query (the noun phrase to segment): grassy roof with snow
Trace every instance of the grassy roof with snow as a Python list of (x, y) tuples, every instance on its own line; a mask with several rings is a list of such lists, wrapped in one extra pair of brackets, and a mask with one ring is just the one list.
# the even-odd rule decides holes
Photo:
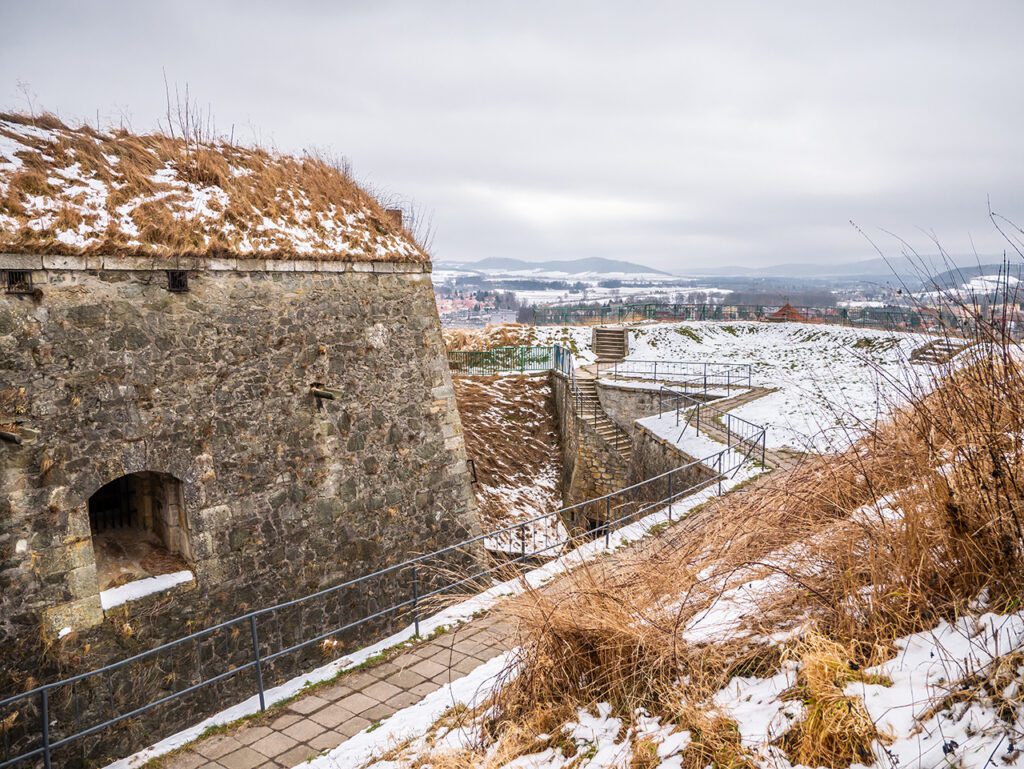
[(316, 156), (293, 157), (218, 141), (190, 141), (161, 134), (137, 135), (124, 131), (103, 133), (87, 127), (71, 128), (50, 115), (36, 118), (0, 113), (0, 250), (23, 253), (78, 254), (94, 253), (147, 256), (224, 256), (341, 261), (375, 260), (425, 263), (430, 259), (409, 233), (388, 217), (380, 205), (342, 170)]

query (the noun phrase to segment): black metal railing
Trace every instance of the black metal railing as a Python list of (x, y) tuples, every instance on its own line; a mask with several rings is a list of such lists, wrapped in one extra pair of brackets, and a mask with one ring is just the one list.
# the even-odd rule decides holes
[(596, 375), (598, 379), (665, 381), (683, 387), (684, 391), (699, 391), (707, 395), (710, 390), (724, 390), (730, 395), (734, 388), (750, 388), (752, 384), (752, 368), (750, 364), (686, 361), (655, 361), (625, 360), (613, 362), (596, 362)]
[[(724, 435), (727, 449), (740, 451), (748, 458), (752, 456), (759, 459), (761, 466), (765, 461), (766, 428), (718, 408), (712, 404), (692, 397), (686, 393), (664, 386), (659, 389), (659, 416), (667, 412), (674, 412), (676, 427), (682, 425), (683, 429), (677, 441), (682, 439), (688, 429), (693, 429), (695, 434), (699, 436), (702, 430), (712, 438), (717, 440)], [(671, 404), (668, 409), (664, 408), (665, 403)]]
[[(384, 619), (407, 621), (418, 637), (423, 605), (445, 594), (460, 593), (485, 583), (510, 566), (562, 553), (572, 546), (603, 535), (607, 547), (614, 529), (687, 496), (716, 486), (719, 494), (724, 480), (735, 475), (757, 452), (750, 436), (738, 436), (728, 422), (725, 430), (731, 431), (730, 447), (623, 489), (484, 533), (305, 596), (248, 612), (111, 664), (36, 687), (0, 700), (0, 724), (18, 723), (21, 730), (17, 742), (12, 742), (10, 729), (3, 729), (3, 758), (0, 769), (34, 759), (51, 769), (55, 752), (212, 686), (248, 675), (261, 710), (266, 710), (267, 668), (275, 662), (320, 645), (353, 630)], [(119, 700), (141, 695), (133, 680), (114, 680), (119, 675), (130, 676), (133, 667), (145, 665), (161, 670), (173, 667), (172, 661), (190, 647), (201, 650), (205, 643), (231, 644), (231, 653), (217, 672), (204, 670), (171, 692), (144, 702), (124, 704)], [(290, 638), (280, 627), (293, 610), (307, 610), (323, 617), (321, 631), (304, 638)], [(571, 389), (577, 391), (572, 356), (565, 348), (554, 347), (551, 353), (551, 366), (568, 377)], [(101, 699), (110, 716), (85, 724), (78, 696), (94, 704)], [(511, 557), (497, 562), (480, 557), (488, 542), (517, 546)], [(351, 609), (365, 595), (373, 595), (372, 610)], [(583, 520), (591, 522), (586, 533), (572, 528), (569, 522)], [(320, 604), (334, 598), (330, 611)], [(763, 462), (764, 431), (759, 434)], [(39, 729), (25, 728), (34, 719)], [(55, 711), (55, 699), (62, 703)]]

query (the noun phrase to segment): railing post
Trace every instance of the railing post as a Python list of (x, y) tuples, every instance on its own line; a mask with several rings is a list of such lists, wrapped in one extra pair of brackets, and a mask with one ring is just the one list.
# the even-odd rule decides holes
[(43, 748), (44, 769), (51, 769), (51, 755), (50, 744), (49, 721), (49, 705), (48, 688), (43, 688), (41, 692), (41, 725)]
[(418, 607), (419, 589), (418, 569), (416, 563), (412, 567), (412, 607), (414, 630), (415, 637), (420, 637), (420, 625)]
[(260, 708), (261, 712), (266, 710), (264, 683), (263, 677), (261, 657), (260, 653), (256, 619), (256, 615), (250, 615), (250, 621), (251, 641), (253, 650), (255, 665), (255, 671), (259, 698)]
[(606, 497), (605, 524), (605, 547), (607, 550), (610, 546), (610, 526), (611, 522), (610, 513), (610, 497)]
[(657, 361), (655, 361), (654, 364), (654, 380), (657, 381)]
[(520, 538), (521, 542), (520, 553), (521, 553), (520, 558), (521, 562), (525, 562), (526, 549), (525, 538), (525, 524), (520, 524)]
[(701, 404), (698, 402), (695, 407), (696, 417), (696, 435), (700, 436), (700, 418)]
[(674, 472), (670, 471), (668, 477), (668, 518), (671, 523), (672, 520), (672, 514), (673, 494), (672, 483), (673, 473)]

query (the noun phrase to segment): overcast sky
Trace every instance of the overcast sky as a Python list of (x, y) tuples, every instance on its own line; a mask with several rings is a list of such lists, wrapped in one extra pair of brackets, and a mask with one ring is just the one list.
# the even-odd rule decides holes
[(839, 262), (876, 256), (849, 221), (878, 236), (888, 254), (899, 250), (879, 229), (893, 230), (929, 250), (923, 230), (934, 232), (953, 253), (1003, 251), (985, 214), (987, 206), (1024, 221), (1024, 2), (662, 2), (300, 2), (56, 2), (0, 2), (0, 107), (25, 108), (19, 81), (28, 84), (37, 104), (67, 118), (118, 122), (126, 114), (135, 130), (153, 128), (164, 111), (163, 73), (211, 107), (219, 130), (289, 152), (317, 146), (348, 157), (359, 180), (414, 204), (434, 224), (434, 259), (611, 257), (672, 269), (731, 264), (754, 266), (796, 261)]

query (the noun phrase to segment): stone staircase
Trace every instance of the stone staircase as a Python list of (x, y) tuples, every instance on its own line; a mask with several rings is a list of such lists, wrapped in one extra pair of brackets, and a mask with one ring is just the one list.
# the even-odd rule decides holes
[(939, 365), (951, 361), (956, 356), (972, 345), (971, 340), (956, 338), (940, 338), (927, 343), (913, 351), (910, 356), (911, 362), (919, 364)]
[(628, 465), (632, 454), (632, 441), (628, 433), (613, 422), (606, 414), (599, 401), (596, 386), (596, 378), (578, 375), (575, 380), (578, 393), (575, 406), (577, 415), (585, 422), (593, 427), (602, 438), (611, 445)]
[(628, 353), (628, 331), (622, 327), (597, 326), (592, 329), (592, 347), (599, 361), (622, 361)]

